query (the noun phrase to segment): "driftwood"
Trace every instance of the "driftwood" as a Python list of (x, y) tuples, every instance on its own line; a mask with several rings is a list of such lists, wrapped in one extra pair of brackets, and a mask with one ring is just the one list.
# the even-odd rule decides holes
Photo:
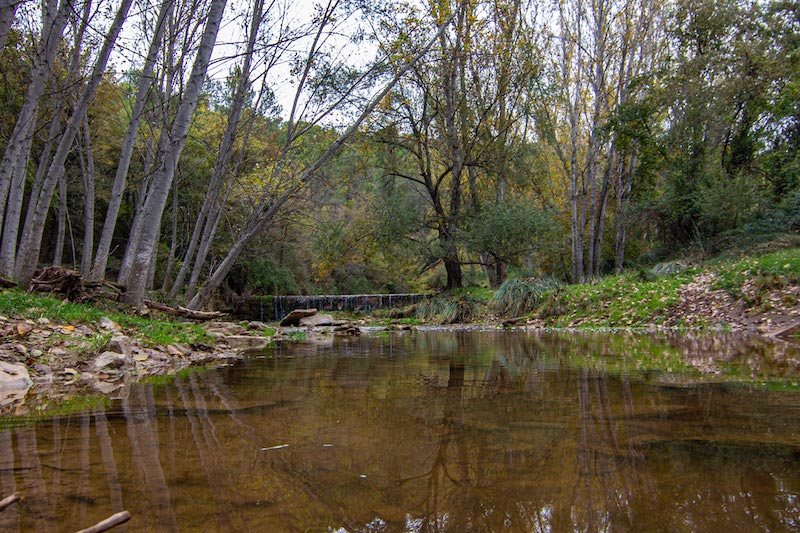
[(13, 504), (20, 500), (20, 497), (18, 493), (14, 493), (1, 501), (0, 502), (0, 512), (1, 512), (8, 507)]
[[(94, 299), (100, 297), (117, 300), (120, 294), (124, 292), (124, 286), (107, 281), (93, 281), (85, 279), (79, 272), (59, 266), (50, 266), (36, 271), (28, 286), (28, 292), (46, 292), (62, 294), (71, 301), (79, 302)], [(99, 292), (102, 289), (109, 289), (110, 291)]]
[(196, 320), (213, 320), (222, 317), (225, 313), (214, 311), (197, 311), (188, 309), (180, 306), (176, 307), (172, 307), (153, 300), (145, 300), (144, 303), (148, 308), (176, 316), (179, 316)]
[(123, 511), (113, 515), (98, 523), (88, 528), (79, 531), (78, 533), (98, 533), (106, 531), (131, 519), (131, 514), (127, 511)]

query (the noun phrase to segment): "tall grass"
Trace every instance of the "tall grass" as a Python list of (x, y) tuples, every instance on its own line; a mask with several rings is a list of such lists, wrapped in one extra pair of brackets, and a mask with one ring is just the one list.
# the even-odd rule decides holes
[(485, 311), (485, 304), (476, 298), (468, 295), (458, 295), (456, 296), (439, 296), (428, 299), (420, 303), (416, 310), (416, 317), (423, 320), (443, 324), (467, 323), (472, 322), (482, 316)]
[(544, 301), (548, 294), (552, 294), (563, 286), (563, 283), (553, 278), (541, 278), (509, 279), (499, 287), (491, 301), (491, 306), (498, 314), (506, 316), (520, 316), (536, 310)]

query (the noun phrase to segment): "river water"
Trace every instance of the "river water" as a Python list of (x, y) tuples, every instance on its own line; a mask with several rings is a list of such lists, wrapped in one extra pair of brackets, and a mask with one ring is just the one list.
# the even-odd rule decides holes
[(0, 428), (0, 497), (19, 492), (24, 499), (0, 514), (1, 531), (75, 531), (125, 508), (133, 520), (113, 531), (334, 531), (338, 532), (423, 531), (797, 531), (800, 527), (800, 352), (789, 344), (734, 336), (676, 336), (485, 331), (429, 332), (419, 331), (333, 339), (319, 343), (280, 346), (229, 367), (193, 372), (161, 384), (133, 384), (120, 399), (89, 404), (83, 412), (35, 422), (6, 421)]

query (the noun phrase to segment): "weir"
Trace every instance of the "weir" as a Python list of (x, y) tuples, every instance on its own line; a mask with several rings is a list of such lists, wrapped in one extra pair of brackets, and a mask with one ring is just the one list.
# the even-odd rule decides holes
[(399, 294), (369, 294), (347, 295), (288, 295), (255, 297), (250, 300), (247, 305), (243, 305), (238, 314), (250, 319), (279, 321), (294, 309), (303, 308), (314, 308), (320, 312), (329, 311), (367, 311), (412, 305), (430, 297), (425, 293), (403, 293)]

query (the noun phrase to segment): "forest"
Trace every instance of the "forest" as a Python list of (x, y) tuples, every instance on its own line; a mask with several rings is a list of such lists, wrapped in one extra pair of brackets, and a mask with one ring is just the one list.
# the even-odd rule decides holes
[(319, 2), (208, 0), (2, 0), (0, 7), (0, 220), (0, 276), (25, 287), (41, 265), (65, 265), (93, 280), (111, 280), (126, 287), (126, 302), (139, 306), (147, 295), (196, 310), (233, 297), (261, 294), (333, 294), (429, 291), (478, 284), (495, 287), (510, 277), (550, 277), (573, 283), (682, 256), (706, 258), (720, 251), (800, 231), (800, 5), (792, 1), (696, 0), (326, 0)]

